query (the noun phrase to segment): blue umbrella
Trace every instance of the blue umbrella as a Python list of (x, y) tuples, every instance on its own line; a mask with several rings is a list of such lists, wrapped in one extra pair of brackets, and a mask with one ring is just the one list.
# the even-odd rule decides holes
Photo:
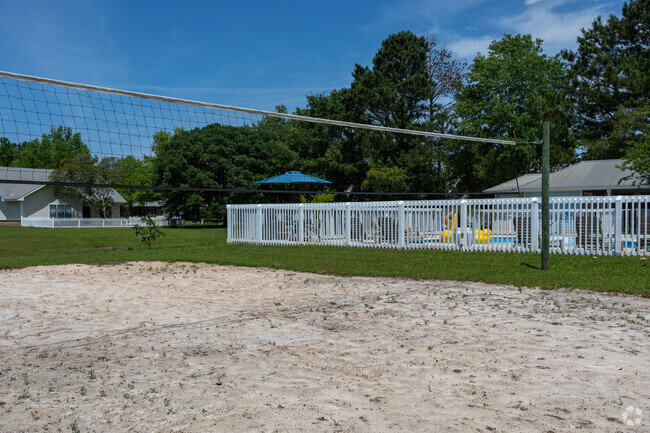
[(298, 171), (288, 171), (286, 173), (263, 180), (257, 182), (255, 183), (262, 184), (273, 184), (296, 183), (310, 183), (331, 184), (331, 182), (312, 176), (304, 174)]

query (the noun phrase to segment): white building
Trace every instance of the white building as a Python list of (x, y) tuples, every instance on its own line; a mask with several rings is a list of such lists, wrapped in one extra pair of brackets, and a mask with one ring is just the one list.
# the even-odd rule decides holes
[[(33, 181), (48, 182), (52, 170), (4, 167), (0, 167), (0, 225), (20, 225), (23, 218), (40, 219), (74, 219), (93, 218), (98, 216), (79, 198), (69, 198), (62, 200), (55, 197), (53, 187), (48, 185), (40, 184), (10, 183), (12, 181), (18, 182)], [(120, 205), (126, 203), (123, 197), (115, 190), (111, 190), (111, 196), (113, 200), (112, 211), (112, 218), (120, 218)]]
[[(560, 197), (591, 196), (604, 196), (650, 194), (650, 180), (640, 179), (633, 171), (620, 169), (623, 161), (619, 159), (611, 160), (594, 160), (584, 161), (549, 174), (550, 196)], [(495, 198), (530, 197), (541, 197), (541, 174), (527, 174), (485, 190), (484, 192), (495, 194)]]

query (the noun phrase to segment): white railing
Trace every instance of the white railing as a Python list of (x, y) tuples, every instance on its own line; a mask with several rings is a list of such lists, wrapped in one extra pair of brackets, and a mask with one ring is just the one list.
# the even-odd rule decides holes
[[(32, 227), (61, 228), (96, 227), (102, 228), (117, 227), (132, 227), (138, 224), (143, 225), (139, 217), (132, 217), (128, 218), (114, 218), (110, 219), (92, 218), (21, 218), (21, 226)], [(154, 219), (159, 226), (170, 226), (170, 220), (165, 217), (155, 217)]]
[[(227, 209), (228, 228), (227, 237), (229, 243), (247, 243), (271, 245), (325, 245), (406, 249), (430, 249), (519, 252), (539, 252), (541, 247), (541, 203), (539, 198), (513, 198), (505, 199), (445, 200), (435, 201), (299, 204), (229, 205)], [(552, 253), (608, 255), (650, 255), (650, 196), (639, 196), (550, 198), (550, 244)]]

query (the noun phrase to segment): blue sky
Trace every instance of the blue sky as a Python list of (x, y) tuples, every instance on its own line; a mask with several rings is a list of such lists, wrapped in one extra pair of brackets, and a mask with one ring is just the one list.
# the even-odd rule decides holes
[(431, 34), (461, 57), (471, 60), (477, 51), (485, 53), (490, 41), (506, 33), (529, 33), (544, 40), (545, 52), (553, 54), (564, 48), (575, 48), (580, 28), (589, 26), (597, 15), (620, 14), (623, 0), (433, 0), (292, 2), (286, 1), (185, 2), (175, 1), (66, 0), (62, 1), (0, 0), (0, 70), (238, 106), (271, 110), (278, 104), (285, 104), (290, 111), (305, 104), (305, 95), (349, 86), (354, 63), (369, 65), (382, 40), (390, 34), (408, 29), (419, 35)]

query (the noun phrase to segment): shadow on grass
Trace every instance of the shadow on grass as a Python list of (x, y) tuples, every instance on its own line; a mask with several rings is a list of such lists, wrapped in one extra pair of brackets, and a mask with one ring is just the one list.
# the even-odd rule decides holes
[(541, 266), (537, 266), (522, 262), (521, 261), (520, 265), (527, 267), (531, 269), (537, 270), (541, 270)]

